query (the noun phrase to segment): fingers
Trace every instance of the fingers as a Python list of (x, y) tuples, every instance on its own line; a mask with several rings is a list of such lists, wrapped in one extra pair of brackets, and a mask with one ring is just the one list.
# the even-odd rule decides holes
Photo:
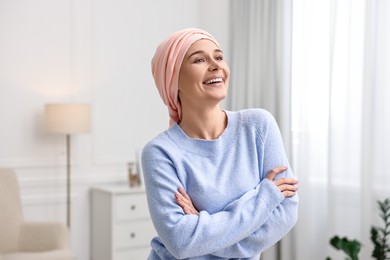
[(285, 184), (294, 185), (298, 184), (298, 180), (291, 178), (279, 178), (281, 179), (274, 180), (274, 182), (277, 186)]
[(289, 168), (286, 166), (278, 166), (280, 167), (276, 167), (269, 171), (266, 177), (268, 179), (272, 181), (275, 179), (276, 175), (278, 175), (278, 174), (283, 172), (287, 170)]
[(267, 179), (274, 182), (274, 183), (279, 189), (285, 198), (286, 197), (290, 197), (295, 195), (298, 189), (297, 184), (298, 184), (298, 180), (291, 178), (282, 178), (275, 180), (275, 177), (279, 174), (287, 170), (289, 168), (285, 166), (274, 167), (271, 171), (268, 172)]
[(186, 199), (192, 203), (191, 199), (187, 193), (185, 192), (184, 188), (180, 187), (178, 190), (181, 195)]
[(289, 197), (294, 196), (299, 187), (295, 186), (298, 184), (298, 181), (294, 179), (290, 178), (280, 178), (282, 179), (275, 180), (274, 183), (277, 186), (284, 196), (285, 197)]
[(296, 193), (297, 192), (291, 191), (286, 191), (282, 192), (282, 193), (285, 198), (294, 196)]
[(179, 191), (175, 193), (175, 197), (178, 204), (183, 210), (185, 214), (187, 214), (198, 215), (199, 213), (193, 204), (191, 199), (182, 187), (181, 187), (177, 190)]

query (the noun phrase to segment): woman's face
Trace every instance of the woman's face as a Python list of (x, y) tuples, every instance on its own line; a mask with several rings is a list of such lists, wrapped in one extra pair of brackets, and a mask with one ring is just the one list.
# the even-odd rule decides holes
[(179, 95), (182, 106), (190, 105), (201, 106), (211, 102), (215, 104), (219, 102), (226, 97), (227, 93), (230, 72), (229, 68), (225, 62), (223, 53), (214, 42), (206, 39), (201, 39), (192, 44), (192, 45), (188, 50), (183, 60), (179, 75)]

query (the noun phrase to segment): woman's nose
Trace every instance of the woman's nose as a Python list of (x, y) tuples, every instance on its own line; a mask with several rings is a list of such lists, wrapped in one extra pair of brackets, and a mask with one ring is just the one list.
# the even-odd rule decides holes
[(210, 70), (214, 71), (215, 70), (219, 70), (221, 67), (219, 63), (218, 62), (213, 60), (212, 62), (211, 60), (210, 66)]

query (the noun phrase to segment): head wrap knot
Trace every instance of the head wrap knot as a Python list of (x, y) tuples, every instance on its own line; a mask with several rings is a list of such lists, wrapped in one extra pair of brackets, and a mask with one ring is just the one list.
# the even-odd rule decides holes
[(178, 96), (178, 85), (180, 68), (184, 57), (187, 51), (193, 43), (201, 39), (208, 39), (214, 42), (219, 48), (219, 45), (214, 37), (207, 32), (200, 29), (192, 28), (188, 28), (176, 32), (159, 44), (152, 59), (152, 73), (159, 93), (164, 103), (168, 108), (170, 119), (170, 125), (181, 120), (181, 108)]

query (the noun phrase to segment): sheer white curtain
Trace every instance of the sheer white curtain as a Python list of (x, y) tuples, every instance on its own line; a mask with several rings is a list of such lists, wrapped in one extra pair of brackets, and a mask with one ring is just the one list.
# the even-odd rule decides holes
[[(273, 0), (248, 0), (244, 1), (238, 0), (230, 0), (230, 7), (231, 20), (230, 31), (230, 48), (231, 50), (229, 63), (231, 70), (231, 76), (229, 94), (227, 105), (230, 109), (239, 109), (252, 107), (261, 107), (267, 109), (276, 117), (283, 134), (288, 141), (290, 135), (291, 115), (290, 91), (291, 81), (291, 19), (292, 5), (291, 1)], [(286, 149), (290, 150), (289, 142), (286, 142)]]
[[(390, 0), (302, 0), (288, 1), (247, 1), (231, 0), (231, 53), (229, 63), (232, 70), (230, 97), (227, 104), (230, 109), (249, 107), (262, 107), (271, 111), (278, 120), (293, 167), (300, 180), (300, 216), (293, 234), (283, 244), (282, 259), (301, 260), (323, 259), (327, 256), (342, 260), (342, 253), (330, 247), (329, 240), (334, 234), (360, 240), (363, 244), (359, 259), (370, 259), (372, 245), (369, 232), (372, 225), (380, 225), (376, 201), (390, 196), (390, 118)], [(267, 252), (263, 259), (277, 259), (276, 254)], [(292, 44), (290, 40), (292, 26)], [(291, 116), (291, 99), (292, 103), (292, 121)]]
[[(230, 7), (231, 22), (230, 29), (230, 47), (231, 51), (229, 63), (231, 70), (231, 77), (229, 93), (229, 98), (226, 105), (230, 109), (237, 109), (258, 107), (266, 109), (272, 113), (277, 120), (283, 136), (286, 150), (291, 160), (291, 86), (291, 26), (292, 2), (279, 0), (230, 0)], [(282, 259), (290, 260), (293, 249), (292, 233), (280, 243), (263, 254), (261, 259), (266, 260)]]
[(369, 232), (372, 225), (380, 225), (376, 201), (390, 196), (390, 174), (387, 170), (390, 166), (390, 67), (390, 0), (348, 0), (344, 1), (302, 0), (295, 0), (293, 10), (293, 55), (292, 62), (293, 142), (294, 166), (300, 180), (300, 214), (296, 232), (296, 260), (323, 259), (327, 256), (331, 256), (335, 259), (342, 259), (342, 254), (329, 246), (329, 239), (335, 234), (359, 240), (364, 244), (359, 259), (370, 259), (372, 245)]

